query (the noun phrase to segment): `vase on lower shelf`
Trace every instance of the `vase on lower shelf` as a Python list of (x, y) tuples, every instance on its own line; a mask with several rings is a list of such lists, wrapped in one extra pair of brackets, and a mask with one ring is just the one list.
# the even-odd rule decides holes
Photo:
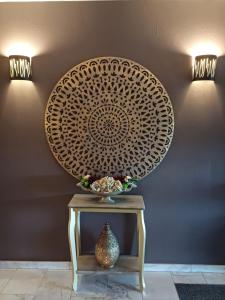
[(103, 228), (100, 234), (95, 247), (95, 255), (96, 259), (100, 266), (104, 267), (105, 268), (113, 268), (119, 257), (119, 251), (120, 253), (119, 245), (117, 239), (111, 229), (109, 223), (105, 223), (107, 224), (104, 224)]

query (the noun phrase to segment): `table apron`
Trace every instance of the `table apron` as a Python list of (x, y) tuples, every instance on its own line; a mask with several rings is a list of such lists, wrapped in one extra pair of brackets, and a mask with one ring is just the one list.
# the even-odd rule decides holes
[(109, 208), (101, 208), (103, 209), (99, 208), (71, 208), (73, 207), (69, 208), (75, 210), (73, 211), (82, 212), (86, 212), (103, 213), (132, 213), (136, 214), (141, 210), (137, 209), (121, 209), (117, 208), (119, 209)]

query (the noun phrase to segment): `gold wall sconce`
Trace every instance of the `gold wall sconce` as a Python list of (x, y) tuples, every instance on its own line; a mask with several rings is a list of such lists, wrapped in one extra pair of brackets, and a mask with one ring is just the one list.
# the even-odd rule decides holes
[(10, 72), (10, 76), (11, 80), (32, 80), (32, 71), (31, 58), (27, 56), (17, 55), (11, 55), (10, 57), (9, 55)]
[(215, 55), (199, 55), (194, 58), (193, 73), (193, 81), (202, 80), (215, 80), (215, 74), (216, 68), (217, 56)]

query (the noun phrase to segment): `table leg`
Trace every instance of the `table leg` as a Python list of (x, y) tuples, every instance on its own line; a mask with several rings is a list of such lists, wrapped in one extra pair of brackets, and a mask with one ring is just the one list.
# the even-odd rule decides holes
[(77, 259), (76, 246), (75, 235), (76, 217), (75, 210), (72, 208), (71, 207), (69, 211), (70, 213), (68, 229), (69, 242), (70, 246), (70, 251), (72, 263), (73, 275), (73, 287), (74, 291), (77, 291), (78, 282), (77, 267)]
[(76, 244), (77, 258), (79, 258), (81, 251), (80, 235), (80, 212), (76, 210), (75, 213), (76, 221), (75, 234), (76, 240)]
[(140, 290), (143, 291), (145, 287), (144, 276), (144, 266), (145, 250), (146, 234), (144, 218), (144, 214), (143, 210), (139, 210), (137, 214), (138, 232), (138, 248), (139, 266), (139, 280)]

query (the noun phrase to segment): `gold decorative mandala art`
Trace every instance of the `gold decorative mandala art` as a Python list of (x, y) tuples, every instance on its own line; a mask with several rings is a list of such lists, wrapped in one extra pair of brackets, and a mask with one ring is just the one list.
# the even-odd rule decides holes
[(66, 73), (53, 89), (47, 104), (45, 115), (45, 124), (47, 139), (53, 155), (65, 170), (75, 177), (87, 174), (101, 176), (110, 175), (114, 176), (119, 175), (141, 178), (149, 174), (163, 159), (170, 145), (173, 136), (174, 122), (173, 109), (168, 95), (165, 89), (156, 77), (144, 67), (130, 60), (116, 57), (101, 57), (88, 60), (76, 66)]

